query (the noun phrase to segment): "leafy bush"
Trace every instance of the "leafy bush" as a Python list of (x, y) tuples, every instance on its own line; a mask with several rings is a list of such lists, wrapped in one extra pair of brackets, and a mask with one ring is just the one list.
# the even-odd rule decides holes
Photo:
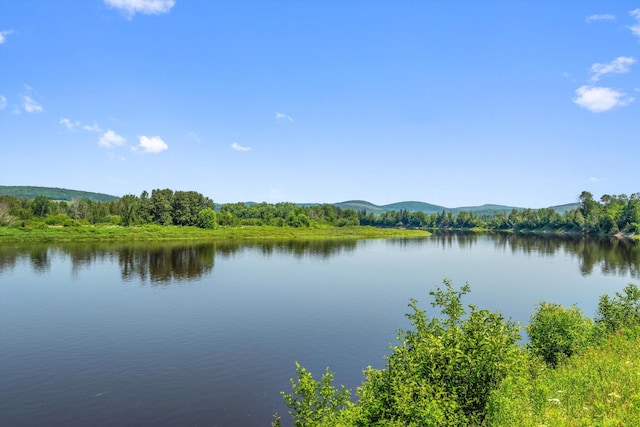
[(582, 310), (574, 306), (568, 308), (552, 303), (542, 303), (537, 307), (536, 311), (532, 316), (527, 330), (530, 340), (529, 348), (534, 355), (542, 357), (546, 363), (552, 366), (556, 366), (560, 360), (569, 357), (585, 348), (589, 344), (593, 331), (593, 322), (589, 319), (584, 317)]
[(122, 221), (122, 219), (120, 215), (108, 215), (104, 218), (103, 223), (107, 224), (116, 225), (121, 225)]
[(75, 221), (67, 215), (63, 214), (57, 214), (55, 215), (50, 215), (45, 218), (44, 221), (47, 225), (60, 226), (71, 226), (75, 225)]
[(616, 291), (616, 297), (611, 300), (607, 294), (600, 297), (596, 318), (596, 322), (600, 331), (606, 334), (618, 331), (625, 328), (640, 326), (640, 289), (635, 285), (630, 283), (624, 289), (622, 294)]
[(199, 228), (210, 229), (215, 228), (217, 224), (216, 213), (213, 209), (209, 208), (204, 208), (200, 210), (197, 216), (196, 224)]
[[(296, 427), (315, 426), (337, 416), (338, 411), (346, 408), (349, 404), (350, 391), (343, 386), (338, 390), (332, 384), (334, 374), (327, 368), (320, 381), (314, 380), (312, 374), (296, 362), (297, 381), (291, 380), (293, 392), (289, 394), (282, 392), (283, 399), (291, 411), (289, 412)], [(280, 426), (279, 418), (277, 417), (272, 426)]]
[[(470, 290), (469, 284), (464, 285), (458, 292), (448, 280), (444, 280), (444, 288), (438, 287), (429, 294), (435, 298), (432, 306), (440, 308), (443, 318), (427, 318), (426, 311), (419, 308), (415, 299), (410, 300), (411, 313), (407, 314), (414, 329), (398, 332), (398, 343), (387, 358), (386, 369), (378, 370), (369, 367), (365, 372), (365, 380), (357, 391), (358, 402), (348, 405), (344, 399), (345, 391), (338, 392), (329, 387), (326, 400), (318, 400), (317, 395), (323, 396), (318, 386), (309, 385), (309, 373), (298, 370), (298, 382), (292, 381), (294, 394), (284, 395), (296, 425), (413, 426), (458, 426), (481, 425), (485, 416), (487, 403), (492, 393), (512, 369), (521, 364), (523, 354), (515, 343), (520, 339), (519, 328), (512, 321), (505, 321), (500, 314), (478, 309), (470, 304), (468, 314), (460, 301)], [(343, 409), (339, 414), (326, 408)], [(306, 424), (297, 420), (308, 420)]]
[(402, 344), (393, 348), (392, 354), (387, 358), (387, 369), (383, 371), (367, 370), (367, 379), (357, 392), (362, 403), (360, 425), (370, 425), (381, 419), (392, 421), (398, 425), (434, 426), (445, 425), (478, 425), (484, 420), (486, 404), (492, 390), (496, 388), (507, 374), (511, 366), (518, 363), (521, 354), (515, 342), (520, 339), (518, 327), (510, 321), (505, 321), (500, 314), (478, 309), (470, 304), (468, 316), (461, 302), (461, 297), (471, 291), (467, 283), (459, 291), (455, 290), (449, 280), (444, 280), (445, 289), (437, 288), (429, 294), (434, 297), (433, 307), (440, 307), (443, 318), (427, 318), (425, 311), (418, 308), (417, 301), (412, 299), (409, 305), (414, 312), (407, 314), (415, 330), (399, 331), (398, 341)]

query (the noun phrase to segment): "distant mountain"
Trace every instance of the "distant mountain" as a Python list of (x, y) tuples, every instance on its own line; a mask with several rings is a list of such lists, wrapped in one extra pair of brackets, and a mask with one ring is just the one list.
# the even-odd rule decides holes
[(571, 203), (567, 204), (559, 205), (555, 206), (551, 206), (552, 209), (561, 214), (580, 207), (580, 203)]
[(20, 198), (29, 199), (33, 199), (38, 196), (44, 196), (54, 200), (58, 200), (71, 201), (75, 199), (97, 201), (111, 201), (120, 199), (118, 197), (101, 193), (88, 192), (68, 189), (45, 187), (23, 186), (0, 186), (0, 195), (8, 195)]
[(417, 212), (418, 211), (424, 212), (429, 214), (441, 212), (448, 209), (442, 206), (422, 202), (414, 201), (404, 201), (406, 202), (401, 202), (384, 205), (383, 208), (386, 210), (401, 211), (399, 210), (413, 211)]
[(369, 202), (361, 200), (353, 200), (337, 203), (332, 204), (342, 209), (353, 209), (359, 211), (366, 210), (367, 213), (381, 214), (394, 209), (385, 209), (385, 207), (379, 206)]
[[(490, 204), (486, 204), (479, 206), (472, 206), (449, 208), (422, 202), (412, 201), (399, 202), (380, 206), (363, 200), (353, 200), (332, 204), (343, 209), (351, 208), (359, 211), (366, 210), (367, 213), (382, 214), (389, 211), (397, 211), (404, 210), (412, 212), (424, 212), (428, 214), (446, 212), (451, 212), (455, 214), (463, 211), (472, 213), (479, 216), (490, 216), (502, 213), (509, 213), (513, 210), (523, 210), (526, 208), (502, 205)], [(572, 209), (579, 207), (579, 203), (564, 204), (550, 207), (561, 214)]]
[[(486, 204), (479, 206), (471, 206), (451, 208), (417, 201), (404, 201), (380, 206), (364, 200), (351, 200), (332, 204), (342, 209), (352, 209), (380, 215), (386, 212), (405, 210), (411, 212), (439, 213), (443, 211), (456, 214), (463, 211), (472, 213), (479, 216), (489, 216), (501, 213), (509, 213), (513, 210), (524, 210), (525, 208), (491, 204)], [(25, 186), (0, 186), (0, 195), (9, 195), (21, 198), (32, 199), (40, 195), (48, 197), (54, 200), (60, 200), (71, 201), (75, 199), (98, 201), (109, 201), (118, 200), (119, 197), (106, 194), (58, 188)], [(571, 203), (549, 207), (561, 214), (579, 207), (580, 203)], [(300, 206), (310, 206), (319, 205), (319, 203), (296, 203)], [(245, 202), (246, 205), (252, 205), (256, 202)], [(216, 204), (216, 210), (220, 208), (220, 204)]]
[(485, 215), (490, 216), (503, 213), (509, 213), (513, 210), (524, 210), (524, 208), (501, 205), (491, 204), (486, 204), (479, 206), (459, 207), (450, 209), (451, 212), (456, 214), (460, 212), (470, 212), (476, 215), (481, 216)]

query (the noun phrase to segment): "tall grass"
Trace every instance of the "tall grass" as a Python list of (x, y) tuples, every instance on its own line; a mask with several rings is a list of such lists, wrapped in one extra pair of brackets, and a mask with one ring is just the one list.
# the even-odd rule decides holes
[(29, 227), (0, 227), (0, 242), (38, 242), (125, 241), (180, 240), (201, 240), (208, 241), (238, 239), (248, 240), (253, 239), (354, 239), (375, 238), (422, 237), (429, 235), (428, 232), (417, 230), (385, 229), (370, 227), (303, 227), (299, 228), (289, 227), (260, 226), (222, 227), (211, 230), (192, 227), (148, 225), (137, 227), (125, 227), (113, 225), (83, 225), (70, 227), (50, 226), (43, 224)]
[(489, 408), (488, 425), (495, 426), (531, 427), (626, 426), (640, 426), (640, 327), (636, 326), (611, 336), (601, 343), (589, 348), (582, 353), (567, 359), (554, 369), (540, 361), (530, 359), (523, 369), (507, 378), (493, 395)]

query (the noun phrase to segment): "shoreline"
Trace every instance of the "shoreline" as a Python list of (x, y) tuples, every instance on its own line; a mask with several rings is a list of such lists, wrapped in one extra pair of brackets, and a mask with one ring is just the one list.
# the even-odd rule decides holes
[(420, 230), (385, 229), (381, 228), (359, 226), (355, 227), (312, 227), (306, 228), (258, 226), (230, 227), (222, 227), (214, 229), (204, 229), (193, 227), (147, 225), (136, 227), (126, 227), (109, 225), (103, 226), (83, 226), (72, 227), (48, 226), (25, 230), (18, 228), (0, 227), (0, 243), (31, 242), (103, 242), (180, 240), (193, 241), (248, 240), (291, 240), (304, 239), (329, 240), (352, 239), (395, 238), (419, 238), (431, 235), (430, 231)]

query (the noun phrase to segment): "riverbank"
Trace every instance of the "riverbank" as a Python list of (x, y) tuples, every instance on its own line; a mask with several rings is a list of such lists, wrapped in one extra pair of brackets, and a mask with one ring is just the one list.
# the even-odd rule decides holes
[(191, 227), (149, 225), (137, 227), (126, 227), (110, 225), (84, 225), (71, 227), (49, 226), (43, 226), (28, 229), (8, 227), (0, 227), (0, 242), (73, 242), (118, 241), (198, 240), (205, 241), (227, 240), (312, 239), (359, 239), (382, 238), (412, 238), (429, 236), (429, 232), (422, 230), (391, 229), (360, 226), (354, 227), (280, 227), (262, 226), (222, 227), (210, 230)]

